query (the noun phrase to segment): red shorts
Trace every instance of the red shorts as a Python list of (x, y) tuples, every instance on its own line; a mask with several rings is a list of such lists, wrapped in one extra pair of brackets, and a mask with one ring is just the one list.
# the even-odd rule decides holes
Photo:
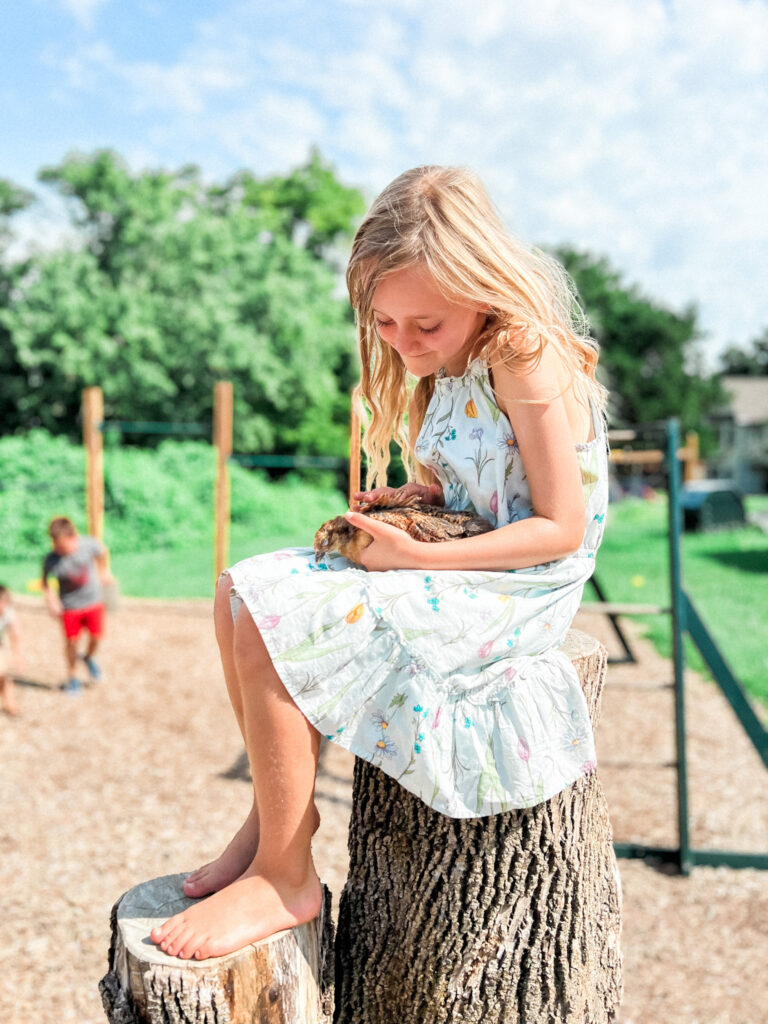
[(93, 637), (101, 637), (103, 630), (104, 605), (100, 603), (89, 607), (78, 609), (64, 610), (62, 620), (65, 634), (68, 639), (73, 639), (77, 637), (83, 628), (87, 629)]

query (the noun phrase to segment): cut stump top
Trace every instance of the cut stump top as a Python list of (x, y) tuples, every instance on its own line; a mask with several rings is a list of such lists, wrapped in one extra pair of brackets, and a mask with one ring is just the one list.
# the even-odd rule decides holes
[[(117, 921), (125, 949), (139, 961), (171, 967), (204, 967), (214, 965), (219, 967), (228, 960), (236, 959), (244, 954), (242, 949), (222, 957), (184, 961), (163, 952), (150, 938), (150, 931), (169, 918), (200, 901), (186, 897), (182, 887), (187, 874), (183, 872), (151, 879), (128, 891), (119, 902), (117, 910)], [(278, 932), (261, 942), (251, 944), (243, 949), (248, 950), (276, 942), (283, 936), (290, 934), (290, 930)]]

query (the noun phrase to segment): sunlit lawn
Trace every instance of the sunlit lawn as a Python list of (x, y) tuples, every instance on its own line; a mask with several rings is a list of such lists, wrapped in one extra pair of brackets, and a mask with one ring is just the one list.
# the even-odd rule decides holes
[[(768, 703), (768, 535), (752, 525), (737, 529), (683, 535), (683, 584), (733, 671), (752, 695)], [(597, 576), (611, 601), (669, 604), (667, 528), (667, 502), (662, 493), (653, 500), (630, 499), (611, 506), (605, 538), (597, 562)], [(124, 595), (170, 599), (210, 598), (213, 592), (212, 537), (193, 549), (141, 551), (114, 555), (112, 567)], [(312, 544), (312, 528), (300, 535), (271, 533), (267, 536), (240, 524), (231, 530), (230, 563), (250, 555), (287, 546)], [(23, 594), (39, 579), (40, 561), (29, 560), (0, 564), (0, 581)], [(663, 654), (671, 650), (669, 616), (656, 616), (639, 619)], [(749, 508), (768, 510), (768, 498), (749, 499)], [(689, 644), (688, 661), (699, 669), (704, 665)], [(586, 600), (594, 600), (594, 593), (587, 587)]]
[[(159, 549), (114, 554), (111, 559), (111, 568), (119, 583), (120, 593), (127, 596), (167, 599), (206, 598), (212, 597), (214, 586), (213, 539), (212, 533), (198, 547), (183, 550)], [(314, 531), (310, 529), (300, 534), (264, 534), (239, 524), (232, 529), (230, 539), (230, 564), (251, 555), (295, 545), (311, 545)], [(17, 593), (38, 593), (43, 548), (40, 559), (27, 559), (11, 562), (0, 562), (0, 581)]]
[[(750, 693), (768, 704), (768, 534), (752, 525), (736, 529), (683, 534), (682, 584), (729, 665)], [(611, 506), (605, 538), (597, 559), (597, 577), (611, 601), (669, 604), (667, 504), (664, 494), (654, 500), (630, 499)], [(667, 655), (671, 650), (669, 615), (640, 618), (659, 649)], [(748, 499), (748, 509), (768, 511), (768, 498)], [(687, 649), (688, 662), (698, 668), (704, 666), (690, 644)], [(586, 600), (596, 599), (588, 587)]]

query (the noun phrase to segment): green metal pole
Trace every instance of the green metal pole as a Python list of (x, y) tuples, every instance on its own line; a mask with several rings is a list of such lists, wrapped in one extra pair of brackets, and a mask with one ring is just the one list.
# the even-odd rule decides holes
[(692, 867), (689, 832), (684, 693), (684, 658), (683, 635), (686, 626), (684, 597), (682, 587), (681, 552), (681, 511), (679, 503), (680, 477), (680, 466), (677, 453), (679, 445), (679, 423), (675, 418), (668, 422), (667, 435), (668, 495), (670, 584), (675, 705), (675, 730), (677, 754), (677, 779), (678, 829), (680, 852), (680, 870), (683, 875), (689, 875)]

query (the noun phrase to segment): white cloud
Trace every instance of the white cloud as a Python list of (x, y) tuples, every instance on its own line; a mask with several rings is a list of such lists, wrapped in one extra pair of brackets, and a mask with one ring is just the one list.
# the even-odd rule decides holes
[(89, 29), (93, 27), (94, 19), (94, 15), (97, 9), (107, 2), (107, 0), (60, 0), (61, 5), (65, 11), (71, 15), (78, 23), (83, 28)]
[[(487, 0), (480, 5), (458, 0), (395, 0), (383, 9), (353, 0), (333, 0), (327, 5), (241, 3), (229, 4), (198, 27), (196, 42), (169, 62), (133, 61), (96, 44), (68, 57), (67, 71), (73, 89), (114, 91), (147, 121), (147, 137), (164, 138), (163, 159), (175, 149), (205, 166), (249, 163), (258, 174), (279, 171), (303, 159), (313, 142), (336, 163), (342, 176), (375, 191), (405, 167), (426, 161), (470, 164), (482, 175), (509, 224), (526, 238), (543, 243), (570, 242), (606, 255), (626, 276), (663, 301), (679, 306), (698, 301), (715, 347), (754, 336), (768, 320), (768, 304), (763, 283), (768, 273), (768, 248), (762, 236), (768, 219), (768, 90), (768, 5), (756, 0), (594, 0), (590, 4), (556, 0)], [(93, 8), (97, 0), (69, 0), (70, 7)]]

